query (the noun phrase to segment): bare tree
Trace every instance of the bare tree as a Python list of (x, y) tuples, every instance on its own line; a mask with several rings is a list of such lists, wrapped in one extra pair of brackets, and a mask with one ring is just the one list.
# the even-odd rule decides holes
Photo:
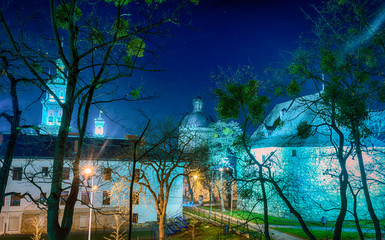
[[(50, 19), (40, 29), (51, 29), (53, 33), (43, 32), (43, 37), (35, 40), (23, 37), (28, 34), (28, 29), (24, 29), (18, 37), (10, 28), (1, 10), (0, 19), (9, 41), (18, 57), (46, 92), (51, 94), (63, 110), (54, 156), (53, 169), (53, 180), (47, 203), (48, 207), (47, 224), (49, 239), (67, 239), (73, 223), (74, 207), (78, 197), (80, 180), (79, 173), (79, 166), (90, 107), (95, 101), (94, 97), (99, 93), (103, 93), (102, 86), (121, 78), (130, 77), (134, 69), (143, 69), (144, 66), (138, 66), (138, 59), (151, 48), (147, 45), (154, 40), (154, 33), (158, 32), (160, 26), (171, 21), (178, 21), (180, 10), (185, 6), (185, 2), (169, 6), (174, 7), (165, 14), (159, 6), (160, 1), (148, 1), (144, 4), (128, 1), (106, 1), (115, 6), (115, 12), (108, 13), (107, 21), (98, 17), (101, 12), (106, 13), (103, 2), (96, 4), (74, 0), (66, 2), (60, 0), (58, 6), (56, 1), (52, 0), (46, 6), (50, 14)], [(59, 224), (59, 204), (62, 188), (63, 168), (66, 144), (75, 106), (78, 106), (78, 113), (79, 149), (73, 164), (73, 177), (71, 190), (64, 209), (62, 222)], [(64, 78), (66, 83), (65, 102), (61, 101), (60, 97), (56, 95), (36, 68), (36, 62), (43, 68), (53, 65)], [(60, 69), (56, 62), (46, 57), (46, 48), (37, 49), (35, 43), (41, 41), (47, 46), (56, 48), (57, 56), (64, 65), (64, 69)], [(131, 98), (135, 99), (140, 96), (140, 91), (135, 91)], [(128, 19), (124, 16), (130, 16), (133, 12), (137, 15)], [(33, 59), (29, 53), (33, 53)]]
[[(120, 191), (120, 197), (131, 191), (136, 191), (141, 195), (144, 195), (139, 198), (150, 202), (155, 208), (158, 216), (159, 232), (159, 239), (165, 239), (165, 228), (167, 208), (173, 189), (182, 188), (182, 177), (189, 173), (184, 170), (192, 166), (195, 161), (204, 161), (206, 157), (206, 152), (204, 147), (199, 147), (191, 148), (191, 144), (195, 141), (194, 136), (180, 135), (189, 133), (179, 131), (178, 125), (169, 120), (164, 122), (155, 124), (149, 128), (145, 135), (146, 143), (146, 150), (138, 159), (137, 165), (132, 168), (133, 162), (130, 162), (128, 176), (120, 175), (121, 186), (127, 190)], [(128, 210), (132, 211), (132, 205), (130, 205)]]

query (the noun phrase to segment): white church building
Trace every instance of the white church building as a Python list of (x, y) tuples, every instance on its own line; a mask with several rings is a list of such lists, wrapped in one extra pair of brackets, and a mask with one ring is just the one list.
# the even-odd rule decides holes
[[(0, 217), (0, 234), (11, 234), (30, 233), (34, 230), (31, 222), (36, 216), (44, 222), (46, 221), (46, 199), (49, 195), (54, 151), (58, 131), (61, 122), (62, 110), (51, 94), (47, 94), (41, 102), (42, 106), (41, 135), (28, 134), (19, 136), (14, 155), (11, 170), (5, 192), (14, 192), (14, 194), (7, 196)], [(78, 200), (76, 204), (72, 231), (86, 231), (89, 226), (90, 210), (89, 206), (91, 202), (95, 209), (92, 215), (91, 223), (92, 229), (112, 229), (114, 222), (114, 215), (122, 205), (122, 201), (111, 196), (111, 190), (118, 179), (118, 175), (127, 176), (131, 174), (129, 170), (132, 156), (127, 156), (127, 149), (131, 149), (138, 137), (134, 135), (128, 135), (123, 139), (105, 138), (105, 124), (101, 111), (94, 122), (95, 128), (93, 136), (85, 139), (81, 164), (83, 184), (79, 190)], [(139, 190), (140, 188), (135, 184), (134, 195), (137, 197), (134, 202), (133, 215), (133, 222), (139, 224), (157, 221), (157, 212), (148, 192)], [(69, 134), (65, 155), (65, 162), (63, 177), (63, 188), (60, 208), (64, 208), (66, 198), (68, 197), (70, 184), (72, 180), (72, 162), (75, 157), (78, 146), (78, 134)], [(178, 178), (172, 189), (167, 207), (167, 215), (170, 216), (182, 212), (183, 178)], [(48, 84), (61, 101), (65, 102), (65, 95), (66, 83), (61, 72), (57, 71), (56, 77), (52, 80)], [(8, 133), (0, 133), (0, 157), (4, 155), (9, 137)], [(146, 171), (148, 175), (156, 176), (149, 168), (143, 167), (139, 164), (135, 170)], [(85, 168), (91, 168), (93, 172), (93, 177), (87, 176)], [(59, 60), (57, 64), (59, 68), (63, 68), (63, 64)], [(30, 195), (23, 198), (18, 197), (26, 193)], [(152, 185), (156, 186), (157, 182), (154, 177)], [(96, 186), (95, 190), (90, 191), (92, 186)]]

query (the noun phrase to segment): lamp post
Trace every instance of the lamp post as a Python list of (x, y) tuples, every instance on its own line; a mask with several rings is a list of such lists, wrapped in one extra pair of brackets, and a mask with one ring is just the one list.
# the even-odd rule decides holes
[[(231, 210), (231, 215), (232, 217), (233, 203), (233, 181), (231, 181), (231, 204), (230, 202), (231, 208), (230, 206)], [(230, 166), (228, 166), (227, 169), (228, 171), (231, 167), (232, 170), (232, 173), (234, 173), (234, 168)]]
[(223, 189), (223, 173), (224, 169), (222, 168), (219, 169), (221, 175), (220, 176), (220, 184), (221, 200), (221, 210), (222, 212), (225, 211), (224, 206)]
[(90, 167), (86, 167), (84, 171), (87, 176), (91, 176), (91, 187), (90, 200), (89, 217), (88, 237), (88, 240), (91, 240), (91, 234), (92, 218), (92, 214), (93, 210), (92, 206), (93, 202), (93, 191), (98, 187), (94, 186), (93, 169)]
[(209, 218), (211, 218), (212, 212), (212, 200), (213, 196), (212, 191), (213, 185), (214, 171), (212, 171), (211, 181), (210, 186), (210, 213)]

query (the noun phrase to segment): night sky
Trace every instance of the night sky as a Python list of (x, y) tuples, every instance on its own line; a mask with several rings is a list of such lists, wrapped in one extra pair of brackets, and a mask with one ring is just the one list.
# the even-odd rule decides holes
[[(214, 110), (215, 102), (211, 93), (216, 84), (210, 78), (210, 74), (218, 71), (218, 66), (235, 68), (240, 65), (253, 65), (257, 68), (259, 76), (263, 79), (264, 70), (269, 67), (276, 68), (281, 67), (290, 60), (290, 55), (299, 45), (299, 36), (311, 36), (312, 23), (306, 19), (300, 8), (311, 11), (310, 4), (317, 1), (283, 0), (257, 0), (253, 1), (233, 0), (202, 0), (198, 6), (192, 6), (189, 12), (184, 15), (183, 22), (192, 25), (193, 30), (184, 26), (171, 26), (171, 36), (161, 41), (162, 48), (157, 52), (159, 58), (152, 68), (164, 70), (160, 72), (135, 72), (130, 82), (131, 86), (141, 85), (148, 94), (155, 93), (159, 98), (138, 104), (130, 103), (124, 103), (104, 105), (103, 110), (111, 119), (118, 120), (119, 125), (107, 120), (106, 125), (106, 135), (110, 137), (121, 137), (129, 133), (137, 133), (137, 126), (142, 125), (144, 120), (136, 110), (140, 108), (153, 119), (160, 119), (172, 115), (180, 117), (192, 110), (191, 99), (200, 95), (205, 101), (205, 111), (215, 119), (218, 119)], [(41, 104), (37, 101), (24, 115), (28, 124), (40, 124), (41, 116)], [(2, 96), (0, 106), (0, 110), (7, 108), (7, 100)], [(23, 107), (29, 102), (28, 96), (24, 95), (21, 100)], [(2, 123), (0, 131), (8, 131), (9, 127)], [(97, 116), (98, 112), (94, 109), (91, 116), (91, 120)], [(127, 82), (120, 86), (121, 90), (127, 88)], [(93, 129), (93, 120), (88, 124)]]

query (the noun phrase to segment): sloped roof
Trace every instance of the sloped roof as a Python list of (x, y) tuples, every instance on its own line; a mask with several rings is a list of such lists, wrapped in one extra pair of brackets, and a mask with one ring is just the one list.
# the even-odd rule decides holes
[[(322, 124), (326, 121), (317, 113), (328, 110), (321, 104), (320, 94), (323, 92), (319, 92), (314, 94), (301, 97), (283, 103), (277, 104), (252, 136), (253, 144), (254, 148), (271, 147), (298, 147), (302, 146), (307, 147), (318, 147), (331, 146), (331, 139), (338, 141), (338, 137), (336, 133), (334, 133), (326, 126), (321, 126), (317, 128), (317, 132), (313, 135), (305, 139), (302, 139), (297, 136), (297, 126), (303, 121), (305, 121), (313, 126)], [(384, 143), (374, 138), (364, 140), (366, 145), (373, 146), (385, 146)], [(347, 140), (349, 133), (343, 130), (345, 136)], [(351, 145), (348, 141), (345, 141), (346, 146)]]
[[(107, 159), (114, 160), (127, 158), (127, 152), (131, 147), (134, 141), (125, 139), (116, 139), (94, 138), (85, 138), (81, 159), (88, 159), (92, 160), (97, 159)], [(14, 154), (14, 158), (53, 158), (57, 136), (47, 135), (20, 135), (18, 138)], [(68, 138), (65, 156), (67, 158), (72, 158), (75, 156), (76, 152), (78, 137), (76, 136), (69, 136)], [(1, 141), (0, 146), (0, 157), (4, 156), (7, 148), (7, 144), (9, 140), (9, 134), (0, 134)]]

